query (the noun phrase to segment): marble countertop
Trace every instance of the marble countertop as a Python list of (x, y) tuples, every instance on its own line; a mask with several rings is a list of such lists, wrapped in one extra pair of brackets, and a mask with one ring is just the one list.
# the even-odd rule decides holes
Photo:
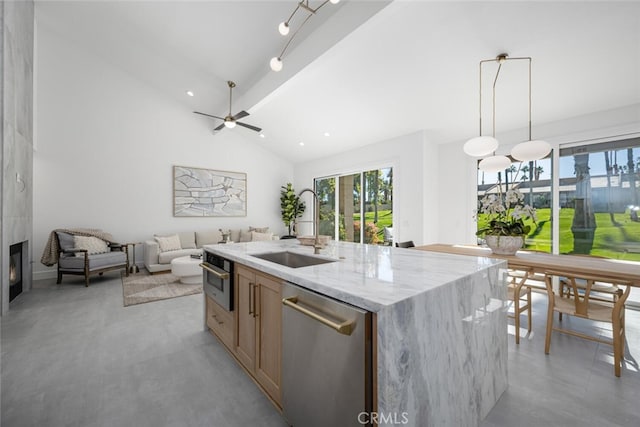
[[(376, 313), (386, 307), (486, 269), (491, 266), (501, 264), (507, 265), (505, 261), (496, 259), (447, 254), (384, 246), (332, 241), (319, 255), (313, 255), (313, 247), (300, 245), (296, 239), (286, 240), (227, 244), (205, 245), (205, 250), (276, 277)], [(292, 268), (251, 256), (258, 253), (287, 251), (334, 260), (337, 262), (299, 268)]]

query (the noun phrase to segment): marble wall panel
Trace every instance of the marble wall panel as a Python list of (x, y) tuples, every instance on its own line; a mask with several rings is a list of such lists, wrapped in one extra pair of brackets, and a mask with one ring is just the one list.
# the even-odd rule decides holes
[[(1, 11), (2, 73), (0, 84), (2, 95), (2, 149), (0, 153), (2, 157), (2, 232), (0, 253), (2, 269), (2, 287), (1, 300), (2, 314), (9, 309), (8, 253), (10, 244), (32, 240), (33, 217), (33, 94), (34, 34), (34, 4), (32, 0), (16, 2), (3, 2)], [(23, 290), (30, 290), (32, 275), (32, 245), (27, 245), (27, 258), (23, 275)]]

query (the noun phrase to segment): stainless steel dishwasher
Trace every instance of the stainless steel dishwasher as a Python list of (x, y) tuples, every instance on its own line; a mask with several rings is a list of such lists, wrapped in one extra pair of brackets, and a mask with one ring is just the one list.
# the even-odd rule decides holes
[(294, 427), (358, 426), (367, 425), (372, 409), (372, 313), (315, 293), (287, 282), (283, 288), (282, 387), (282, 402), (284, 418)]

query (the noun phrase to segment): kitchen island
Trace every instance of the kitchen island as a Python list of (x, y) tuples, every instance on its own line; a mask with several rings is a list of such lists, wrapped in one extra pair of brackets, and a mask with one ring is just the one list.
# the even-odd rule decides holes
[(204, 246), (205, 250), (261, 272), (374, 313), (376, 376), (374, 381), (377, 406), (373, 409), (379, 414), (380, 425), (400, 424), (418, 426), (475, 426), (487, 415), (507, 386), (506, 288), (504, 281), (505, 261), (479, 257), (460, 256), (389, 247), (341, 242), (332, 242), (318, 255), (336, 262), (293, 269), (252, 255), (285, 251), (313, 256), (313, 248), (301, 245), (294, 240)]

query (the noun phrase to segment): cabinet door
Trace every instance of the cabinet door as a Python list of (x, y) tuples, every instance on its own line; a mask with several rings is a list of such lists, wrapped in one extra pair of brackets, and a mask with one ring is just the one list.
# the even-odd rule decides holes
[(234, 352), (234, 326), (233, 315), (215, 302), (210, 297), (206, 296), (207, 318), (207, 325), (228, 349)]
[(279, 280), (275, 278), (256, 273), (257, 292), (256, 325), (256, 349), (255, 376), (258, 381), (276, 403), (280, 404), (281, 400), (280, 386), (281, 382), (281, 342), (282, 320), (282, 286)]
[(239, 360), (249, 371), (253, 372), (255, 367), (255, 355), (256, 353), (255, 340), (256, 329), (254, 316), (256, 303), (255, 301), (256, 293), (255, 273), (253, 271), (236, 264), (235, 291), (236, 301), (235, 306), (237, 321), (235, 345), (236, 345), (236, 355)]

